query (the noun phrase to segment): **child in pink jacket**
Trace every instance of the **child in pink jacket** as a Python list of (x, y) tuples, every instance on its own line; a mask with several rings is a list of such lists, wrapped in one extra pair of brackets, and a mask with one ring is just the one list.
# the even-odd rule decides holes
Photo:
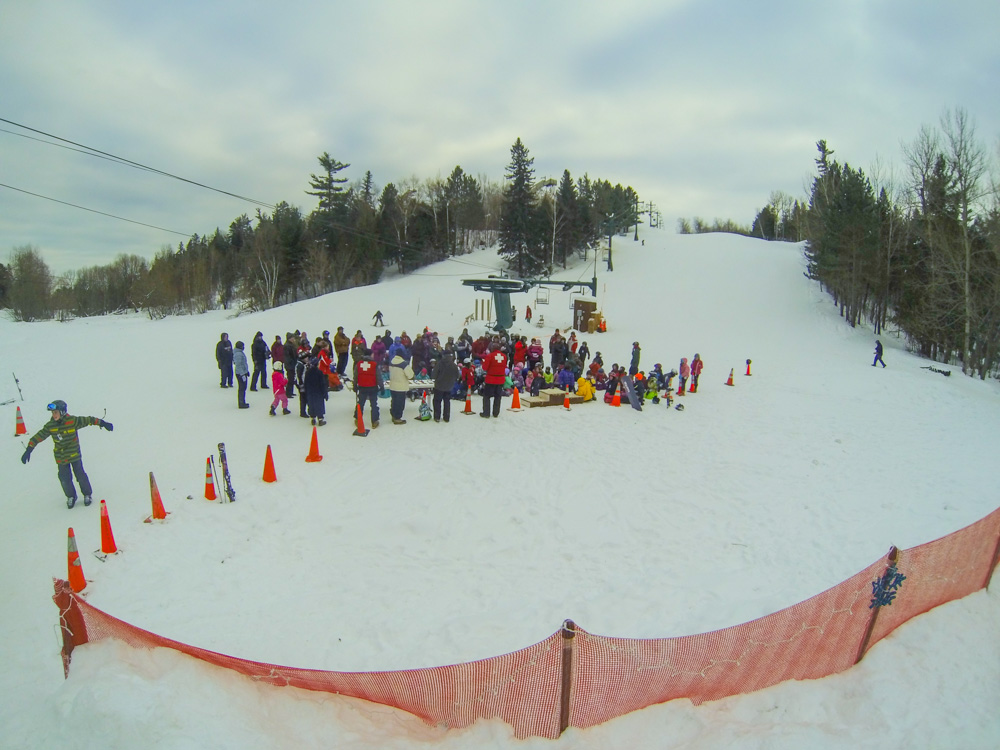
[(679, 387), (676, 395), (685, 395), (685, 387), (688, 379), (691, 373), (691, 369), (687, 358), (682, 358), (680, 362), (679, 371)]
[(288, 397), (285, 391), (287, 383), (287, 379), (283, 371), (282, 363), (278, 360), (273, 361), (272, 382), (272, 388), (274, 395), (274, 399), (270, 408), (270, 416), (276, 416), (276, 408), (280, 402), (282, 406), (282, 412), (285, 416), (290, 413), (288, 407)]

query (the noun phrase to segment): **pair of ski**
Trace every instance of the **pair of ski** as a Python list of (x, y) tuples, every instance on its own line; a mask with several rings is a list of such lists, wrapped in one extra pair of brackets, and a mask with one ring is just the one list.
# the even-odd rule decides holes
[(211, 463), (216, 485), (224, 489), (224, 494), (220, 496), (220, 501), (227, 502), (236, 502), (236, 494), (232, 485), (231, 476), (229, 471), (226, 451), (224, 443), (219, 442), (218, 446), (220, 462), (223, 472), (224, 486), (220, 483), (214, 457), (215, 456), (211, 456)]

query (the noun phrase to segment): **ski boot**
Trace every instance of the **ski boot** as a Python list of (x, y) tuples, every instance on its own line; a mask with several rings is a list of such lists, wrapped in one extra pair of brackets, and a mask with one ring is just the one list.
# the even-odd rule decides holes
[(90, 495), (85, 495), (83, 499), (85, 507), (86, 506), (90, 506), (92, 503), (92, 496)]
[(75, 497), (68, 497), (67, 500), (67, 507), (68, 509), (72, 509), (74, 507), (77, 500), (77, 497), (73, 496)]

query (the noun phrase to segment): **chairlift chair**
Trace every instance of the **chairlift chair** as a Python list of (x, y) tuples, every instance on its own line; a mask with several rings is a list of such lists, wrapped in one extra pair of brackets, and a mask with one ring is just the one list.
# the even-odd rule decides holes
[(544, 287), (536, 287), (536, 297), (535, 299), (536, 305), (549, 304), (549, 289)]

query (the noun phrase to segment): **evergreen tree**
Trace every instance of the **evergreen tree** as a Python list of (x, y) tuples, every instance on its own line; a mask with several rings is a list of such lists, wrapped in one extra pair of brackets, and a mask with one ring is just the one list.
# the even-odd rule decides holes
[(515, 264), (518, 277), (539, 273), (544, 267), (543, 232), (533, 188), (534, 178), (533, 160), (521, 139), (517, 138), (511, 149), (511, 161), (505, 172), (506, 183), (499, 235), (500, 245), (498, 253), (510, 263)]

